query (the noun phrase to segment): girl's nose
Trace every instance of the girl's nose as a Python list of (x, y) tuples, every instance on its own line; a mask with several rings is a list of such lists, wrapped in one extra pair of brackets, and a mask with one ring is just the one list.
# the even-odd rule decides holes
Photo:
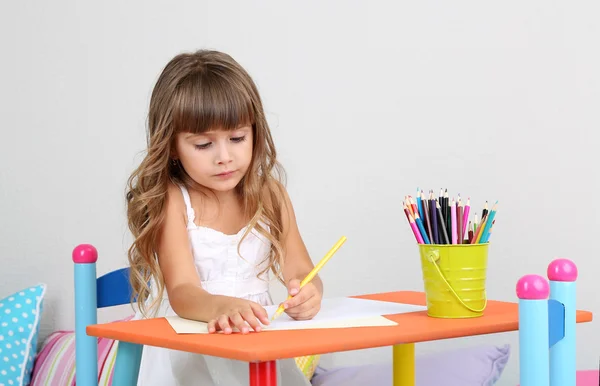
[(225, 143), (221, 143), (218, 148), (216, 160), (216, 163), (220, 165), (230, 163), (232, 160), (231, 153), (228, 147), (228, 145), (225, 141)]

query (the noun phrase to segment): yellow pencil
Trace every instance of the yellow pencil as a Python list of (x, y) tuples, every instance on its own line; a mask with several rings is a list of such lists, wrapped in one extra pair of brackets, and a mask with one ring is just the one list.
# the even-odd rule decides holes
[[(336, 253), (339, 248), (343, 245), (347, 238), (343, 235), (340, 239), (313, 269), (300, 283), (300, 289), (312, 280), (332, 256)], [(284, 311), (283, 302), (278, 308), (271, 319), (272, 321), (276, 319)], [(288, 296), (287, 300), (291, 299), (293, 296)]]
[(473, 243), (475, 244), (479, 244), (483, 233), (483, 229), (484, 229), (487, 223), (488, 218), (486, 215), (486, 217), (482, 222), (480, 225), (480, 229), (476, 238), (476, 241)]

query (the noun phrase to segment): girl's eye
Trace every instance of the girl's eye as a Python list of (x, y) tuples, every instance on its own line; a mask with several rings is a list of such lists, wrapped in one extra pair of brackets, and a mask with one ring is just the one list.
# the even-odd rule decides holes
[(206, 149), (211, 145), (210, 141), (209, 143), (202, 144), (198, 144), (194, 145), (196, 149), (200, 150), (205, 149)]
[(246, 138), (246, 136), (243, 136), (239, 137), (235, 137), (231, 138), (231, 141), (235, 143), (243, 142)]

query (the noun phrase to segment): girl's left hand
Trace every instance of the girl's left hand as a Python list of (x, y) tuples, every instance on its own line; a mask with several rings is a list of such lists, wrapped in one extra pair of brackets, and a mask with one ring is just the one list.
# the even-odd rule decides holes
[(295, 320), (308, 320), (313, 318), (319, 311), (321, 306), (322, 294), (315, 285), (310, 282), (300, 289), (300, 280), (292, 279), (288, 284), (288, 293), (292, 298), (284, 301), (285, 313)]

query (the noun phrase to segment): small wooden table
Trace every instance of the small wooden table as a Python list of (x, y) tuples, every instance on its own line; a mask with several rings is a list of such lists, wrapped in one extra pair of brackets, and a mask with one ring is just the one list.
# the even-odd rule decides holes
[[(154, 346), (244, 361), (249, 362), (250, 386), (277, 386), (275, 361), (281, 359), (386, 346), (393, 346), (394, 386), (413, 386), (415, 381), (414, 368), (414, 343), (518, 330), (518, 303), (489, 300), (484, 315), (478, 318), (464, 319), (440, 319), (430, 317), (423, 311), (385, 316), (396, 322), (397, 326), (275, 331), (246, 334), (176, 334), (165, 318), (160, 318), (93, 325), (87, 327), (87, 335), (119, 340), (118, 362), (115, 371), (115, 380), (127, 379), (127, 386), (135, 385), (143, 345)], [(401, 291), (357, 296), (359, 298), (419, 305), (426, 305), (424, 292)], [(576, 323), (592, 321), (592, 312), (577, 310)]]

